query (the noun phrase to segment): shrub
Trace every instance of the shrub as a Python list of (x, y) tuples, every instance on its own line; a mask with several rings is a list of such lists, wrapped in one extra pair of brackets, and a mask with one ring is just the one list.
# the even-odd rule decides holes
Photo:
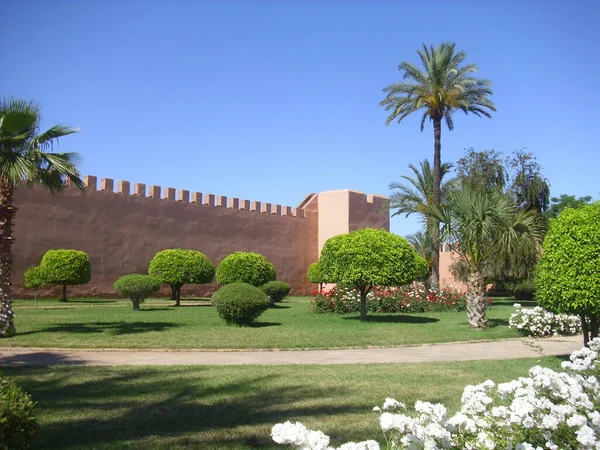
[(518, 329), (524, 335), (537, 337), (550, 336), (558, 334), (565, 335), (575, 335), (581, 331), (581, 321), (579, 317), (571, 315), (561, 314), (555, 314), (538, 306), (531, 309), (521, 308), (521, 304), (515, 303), (516, 312), (511, 315), (509, 321), (509, 327)]
[(67, 301), (67, 285), (87, 284), (90, 280), (91, 274), (91, 269), (89, 257), (85, 252), (77, 250), (71, 250), (61, 249), (59, 250), (50, 250), (43, 256), (40, 267), (43, 272), (47, 284), (63, 285), (63, 293), (61, 301)]
[(322, 250), (319, 265), (322, 276), (330, 282), (351, 284), (360, 292), (361, 300), (360, 319), (365, 321), (367, 294), (376, 286), (400, 286), (408, 284), (421, 275), (421, 268), (415, 252), (406, 239), (383, 230), (364, 229), (332, 237), (327, 240)]
[(160, 282), (155, 278), (149, 275), (133, 274), (120, 277), (113, 285), (113, 287), (118, 294), (125, 298), (129, 298), (132, 302), (133, 310), (139, 310), (141, 305), (150, 294), (160, 289)]
[(284, 282), (280, 281), (270, 281), (259, 288), (269, 297), (275, 302), (279, 302), (288, 295), (291, 289), (290, 285)]
[(274, 281), (276, 277), (274, 266), (263, 256), (257, 253), (245, 252), (236, 252), (223, 259), (218, 265), (216, 273), (216, 280), (218, 284), (224, 285), (232, 283), (246, 283), (258, 287), (263, 285), (270, 281)]
[(520, 300), (533, 300), (535, 297), (535, 282), (532, 280), (521, 280), (510, 286), (510, 293), (515, 299)]
[(536, 299), (541, 306), (553, 312), (579, 315), (582, 319), (582, 326), (585, 343), (598, 335), (600, 324), (600, 268), (600, 201), (593, 204), (575, 209), (567, 208), (551, 221), (543, 243), (543, 252), (536, 270)]
[(222, 287), (213, 295), (212, 300), (213, 304), (216, 308), (219, 315), (228, 325), (249, 326), (269, 307), (269, 301), (267, 295), (258, 288), (246, 283), (231, 283)]
[(0, 450), (13, 450), (26, 449), (30, 448), (33, 438), (37, 430), (37, 425), (35, 417), (35, 405), (30, 396), (19, 387), (11, 380), (0, 374)]
[(320, 267), (318, 261), (309, 266), (307, 273), (307, 279), (310, 283), (314, 283), (319, 285), (319, 291), (322, 290), (322, 285), (327, 282), (323, 277), (321, 273)]
[(176, 304), (176, 306), (180, 306), (180, 297), (181, 287), (185, 284), (201, 284), (210, 283), (214, 276), (214, 268), (212, 263), (208, 257), (202, 253), (195, 250), (169, 249), (157, 253), (150, 262), (148, 271), (149, 275), (153, 276), (161, 283), (167, 284), (171, 287)]

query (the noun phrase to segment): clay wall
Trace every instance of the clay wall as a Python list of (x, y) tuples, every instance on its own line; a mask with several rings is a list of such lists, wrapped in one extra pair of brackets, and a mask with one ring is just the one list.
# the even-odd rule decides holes
[[(318, 213), (316, 208), (296, 208), (195, 192), (135, 184), (131, 193), (131, 183), (124, 181), (102, 180), (98, 189), (96, 177), (86, 177), (90, 192), (86, 196), (74, 187), (67, 188), (63, 194), (53, 196), (38, 189), (18, 188), (15, 200), (18, 210), (15, 222), (13, 284), (15, 297), (32, 295), (23, 285), (23, 272), (28, 266), (38, 265), (44, 253), (49, 249), (68, 248), (83, 250), (89, 254), (92, 267), (92, 278), (90, 284), (70, 287), (70, 292), (75, 295), (115, 295), (111, 285), (119, 276), (130, 273), (147, 273), (148, 263), (156, 252), (169, 248), (195, 249), (205, 253), (216, 266), (227, 255), (236, 251), (252, 251), (265, 255), (274, 265), (279, 279), (290, 283), (294, 293), (307, 293), (312, 288), (304, 279), (308, 265), (318, 259), (317, 237)], [(204, 295), (215, 290), (215, 285), (190, 285), (182, 287), (182, 295)]]

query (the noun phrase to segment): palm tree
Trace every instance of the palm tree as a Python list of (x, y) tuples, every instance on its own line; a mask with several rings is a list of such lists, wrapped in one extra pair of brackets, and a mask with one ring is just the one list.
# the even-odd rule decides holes
[[(420, 127), (422, 132), (427, 117), (433, 122), (434, 134), (434, 181), (433, 200), (435, 205), (439, 205), (441, 197), (441, 123), (444, 119), (450, 131), (454, 128), (452, 114), (461, 109), (465, 114), (472, 113), (478, 116), (492, 117), (489, 111), (495, 111), (495, 105), (487, 97), (492, 94), (491, 81), (470, 76), (478, 70), (475, 64), (461, 65), (468, 55), (463, 51), (455, 52), (455, 43), (443, 43), (436, 48), (423, 45), (423, 49), (417, 51), (424, 70), (411, 63), (403, 62), (398, 67), (403, 73), (403, 78), (408, 81), (392, 84), (383, 89), (387, 96), (379, 103), (390, 113), (386, 121), (386, 126), (396, 119), (398, 123), (416, 111), (423, 111)], [(434, 269), (439, 267), (439, 228), (435, 226), (433, 240)], [(433, 274), (436, 288), (439, 284), (439, 271)]]
[[(405, 185), (401, 182), (391, 182), (389, 188), (396, 191), (390, 196), (389, 207), (394, 210), (392, 216), (403, 214), (407, 217), (413, 214), (420, 214), (424, 227), (424, 232), (427, 236), (427, 242), (431, 247), (427, 252), (428, 257), (421, 254), (430, 264), (431, 274), (429, 285), (437, 286), (439, 276), (433, 274), (439, 274), (439, 258), (433, 258), (433, 241), (438, 222), (428, 213), (428, 208), (433, 206), (434, 180), (433, 172), (429, 160), (425, 159), (419, 163), (419, 169), (412, 164), (408, 166), (412, 171), (414, 176), (403, 175), (400, 177), (409, 182)], [(442, 184), (441, 189), (443, 198), (454, 186), (454, 178)], [(441, 179), (452, 170), (452, 163), (442, 163), (441, 168)]]
[(14, 204), (14, 192), (19, 185), (39, 185), (53, 192), (60, 192), (68, 182), (83, 190), (85, 187), (76, 166), (77, 155), (73, 153), (54, 153), (49, 151), (58, 138), (79, 131), (66, 125), (56, 125), (39, 134), (40, 120), (40, 109), (37, 103), (21, 100), (0, 101), (0, 337), (8, 337), (15, 334), (11, 304), (11, 270), (12, 266), (13, 222), (16, 212)]
[(537, 253), (543, 234), (543, 225), (535, 211), (519, 209), (511, 198), (499, 191), (473, 190), (467, 188), (450, 193), (448, 204), (440, 208), (432, 207), (431, 212), (442, 224), (442, 236), (445, 240), (455, 243), (453, 247), (460, 257), (460, 262), (467, 274), (467, 307), (468, 321), (471, 327), (480, 329), (487, 328), (485, 293), (486, 294), (486, 273), (498, 258), (498, 255), (518, 263), (520, 258), (526, 258)]

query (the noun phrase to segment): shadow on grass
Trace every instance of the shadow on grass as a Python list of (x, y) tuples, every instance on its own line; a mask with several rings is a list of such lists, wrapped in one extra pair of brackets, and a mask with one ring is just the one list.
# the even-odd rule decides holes
[(281, 323), (273, 322), (254, 322), (251, 326), (251, 328), (259, 328), (275, 326), (279, 326), (283, 325)]
[[(300, 381), (287, 381), (283, 386), (276, 380), (281, 376), (274, 374), (215, 380), (213, 373), (201, 368), (179, 368), (166, 372), (150, 368), (95, 368), (87, 369), (57, 366), (50, 370), (35, 367), (23, 368), (8, 368), (6, 375), (13, 377), (32, 397), (44, 418), (36, 437), (35, 448), (53, 449), (64, 448), (228, 448), (232, 446), (277, 448), (270, 439), (269, 432), (272, 425), (287, 420), (303, 420), (303, 418), (365, 412), (364, 406), (353, 404), (346, 388), (306, 386)], [(321, 399), (313, 404), (305, 404), (305, 398)], [(331, 401), (332, 397), (336, 398), (335, 405)]]
[(290, 309), (291, 307), (292, 306), (283, 305), (276, 303), (275, 304), (270, 306), (270, 309)]
[(515, 303), (521, 304), (520, 305), (525, 308), (532, 308), (538, 306), (536, 300), (519, 300), (511, 299), (501, 300), (493, 299), (492, 308), (503, 307), (508, 307), (512, 308)]
[(88, 323), (61, 323), (35, 331), (30, 331), (18, 334), (23, 335), (41, 333), (81, 333), (85, 334), (96, 333), (105, 333), (115, 335), (119, 335), (134, 334), (161, 331), (181, 326), (179, 324), (170, 322), (90, 322)]
[(492, 318), (488, 318), (488, 328), (503, 327), (508, 327), (509, 323), (509, 320), (507, 319)]
[[(367, 315), (365, 321), (365, 322), (382, 323), (413, 323), (417, 324), (438, 322), (440, 319), (427, 317), (408, 315)], [(361, 317), (357, 316), (353, 316), (351, 317), (344, 317), (343, 320), (350, 320), (359, 321)]]

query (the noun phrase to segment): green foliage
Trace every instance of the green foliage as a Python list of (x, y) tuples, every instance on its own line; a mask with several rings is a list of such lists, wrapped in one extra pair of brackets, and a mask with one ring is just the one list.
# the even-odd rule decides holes
[(40, 266), (47, 284), (53, 284), (66, 286), (71, 285), (84, 284), (90, 282), (91, 273), (91, 269), (89, 257), (85, 252), (77, 250), (69, 250), (62, 249), (58, 250), (49, 250), (43, 257)]
[(458, 160), (456, 170), (457, 174), (457, 178), (462, 186), (475, 190), (503, 190), (509, 179), (508, 171), (504, 164), (501, 152), (494, 150), (475, 151), (472, 147), (465, 151), (465, 156)]
[(212, 263), (208, 257), (202, 253), (195, 250), (169, 249), (157, 253), (150, 262), (148, 272), (148, 274), (156, 278), (160, 283), (169, 284), (173, 290), (178, 307), (179, 305), (181, 287), (185, 284), (201, 284), (210, 283), (214, 276), (214, 268)]
[(276, 279), (275, 268), (265, 257), (257, 253), (245, 252), (237, 252), (229, 255), (220, 262), (217, 268), (216, 275), (216, 280), (218, 284), (224, 285), (232, 283), (246, 283), (258, 287)]
[(37, 426), (35, 415), (35, 405), (30, 396), (19, 387), (11, 380), (0, 374), (0, 450), (14, 450), (29, 449), (38, 427)]
[(33, 289), (39, 289), (45, 287), (47, 284), (46, 278), (43, 271), (40, 266), (34, 266), (27, 269), (24, 274), (24, 283), (26, 288)]
[(552, 197), (550, 206), (545, 215), (549, 218), (556, 218), (559, 214), (563, 210), (568, 207), (571, 208), (576, 208), (590, 204), (592, 201), (592, 196), (581, 196), (577, 198), (574, 196), (565, 194), (561, 194), (560, 197)]
[(316, 262), (310, 265), (308, 270), (307, 273), (307, 280), (311, 283), (321, 284), (326, 282), (321, 273), (319, 264), (320, 263)]
[(521, 149), (513, 151), (513, 158), (509, 161), (509, 165), (513, 172), (511, 185), (508, 192), (513, 196), (515, 202), (518, 208), (523, 209), (536, 211), (539, 215), (548, 210), (550, 203), (550, 188), (548, 182), (541, 173), (541, 166), (532, 154)]
[(520, 280), (514, 283), (509, 285), (509, 293), (517, 300), (533, 300), (535, 297), (536, 288), (535, 285), (535, 281), (526, 279), (524, 280)]
[(213, 295), (212, 300), (213, 304), (216, 308), (219, 315), (228, 325), (249, 326), (269, 307), (269, 301), (267, 295), (258, 288), (247, 283), (230, 283), (222, 287)]
[(417, 265), (415, 253), (406, 239), (383, 230), (363, 229), (330, 238), (323, 247), (319, 264), (323, 276), (332, 282), (341, 283), (347, 283), (357, 287), (388, 286), (399, 286), (407, 284), (415, 280), (421, 269)]
[(415, 275), (414, 273), (415, 280), (419, 280), (424, 281), (429, 277), (430, 273), (430, 263), (425, 259), (421, 256), (415, 252)]
[(120, 296), (131, 299), (134, 310), (139, 310), (140, 306), (149, 295), (157, 291), (160, 287), (160, 282), (154, 277), (147, 275), (135, 274), (131, 274), (120, 277), (113, 285), (113, 287)]
[(290, 285), (284, 282), (280, 281), (270, 281), (259, 288), (275, 302), (279, 302), (288, 295), (291, 289)]
[(600, 316), (600, 201), (576, 209), (566, 208), (552, 221), (543, 243), (543, 253), (537, 268), (535, 282), (537, 290), (536, 297), (540, 305), (554, 312)]

